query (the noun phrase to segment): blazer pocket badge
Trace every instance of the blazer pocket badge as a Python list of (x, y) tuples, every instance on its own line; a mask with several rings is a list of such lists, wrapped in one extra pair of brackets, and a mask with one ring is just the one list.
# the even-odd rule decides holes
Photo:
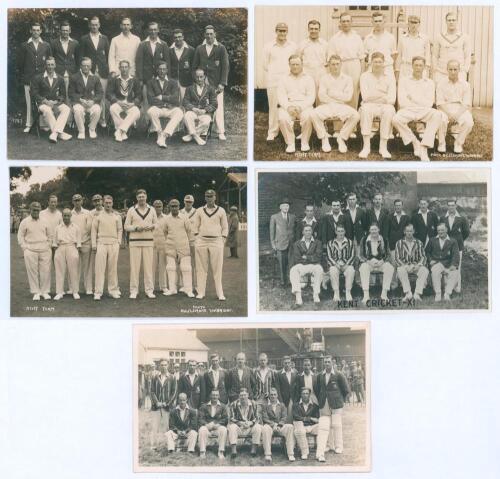
[(200, 386), (197, 386), (195, 390), (196, 393), (200, 393)]
[(220, 61), (219, 60), (215, 60), (215, 65), (218, 66), (220, 65)]
[(184, 64), (184, 68), (188, 69), (190, 65), (189, 62), (190, 61), (185, 61)]

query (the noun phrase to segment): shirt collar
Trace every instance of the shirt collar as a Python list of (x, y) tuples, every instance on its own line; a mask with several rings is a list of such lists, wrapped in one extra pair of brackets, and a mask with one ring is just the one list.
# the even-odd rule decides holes
[(424, 215), (424, 214), (428, 214), (429, 212), (429, 211), (428, 209), (425, 213), (420, 209), (419, 208), (418, 213)]
[[(286, 373), (288, 372), (286, 371), (285, 371), (284, 367), (281, 371), (281, 373), (287, 374)], [(292, 373), (292, 370), (290, 370), (289, 373)]]
[[(69, 42), (74, 40), (70, 37), (67, 37), (69, 38), (65, 41), (63, 42), (67, 43), (66, 42), (70, 43)], [(59, 40), (62, 44), (63, 41), (59, 36)]]
[(187, 42), (185, 41), (183, 41), (182, 47), (178, 48), (176, 46), (174, 41), (171, 45), (170, 48), (180, 50), (184, 48), (187, 48), (188, 46)]
[[(304, 404), (305, 406), (305, 404), (301, 398), (299, 401), (299, 404)], [(309, 402), (308, 401), (307, 405), (313, 404), (310, 399)]]
[(127, 79), (123, 78), (121, 74), (117, 77), (121, 80), (124, 81), (131, 81), (129, 80), (133, 79), (133, 75), (129, 74), (128, 78)]
[[(221, 402), (218, 400), (215, 406), (220, 406), (222, 406)], [(210, 400), (207, 404), (211, 407), (213, 407), (214, 406), (211, 402)]]
[(448, 234), (444, 239), (443, 239), (438, 236), (437, 237), (438, 240), (441, 241), (445, 241), (450, 239)]
[[(279, 400), (277, 398), (276, 404), (275, 402), (276, 405), (280, 404)], [(271, 406), (273, 405), (269, 399), (268, 401), (268, 405), (272, 405)]]
[[(46, 70), (45, 69), (43, 76), (44, 78), (48, 78), (49, 75), (48, 74)], [(52, 79), (53, 77), (54, 79), (57, 78), (57, 75), (55, 71), (54, 71)]]
[[(30, 37), (28, 41), (28, 43), (35, 43), (32, 37)], [(43, 43), (43, 41), (40, 37), (38, 40), (38, 43)]]
[(309, 224), (312, 223), (316, 222), (317, 221), (315, 217), (314, 217), (309, 221), (305, 216), (302, 221)]
[(282, 44), (278, 43), (277, 39), (275, 38), (273, 42), (273, 46), (275, 46), (276, 45), (281, 47), (282, 46), (287, 46), (291, 45), (290, 39), (289, 41), (288, 39)]
[[(458, 212), (457, 210), (454, 215), (454, 217), (461, 217), (459, 213)], [(445, 216), (445, 217), (449, 217), (450, 216), (448, 211)]]
[[(406, 214), (406, 213), (402, 210), (399, 216), (407, 215)], [(393, 216), (394, 214), (394, 216), (398, 216), (396, 212), (394, 212)]]
[[(311, 237), (309, 241), (309, 242), (313, 242), (315, 241), (313, 237)], [(306, 242), (306, 240), (304, 236), (302, 237), (302, 241)]]
[[(186, 406), (185, 411), (188, 411), (189, 410), (189, 406), (187, 403)], [(178, 406), (177, 404), (176, 409), (181, 410), (181, 408), (179, 404)]]
[(153, 41), (148, 35), (147, 40), (150, 43), (161, 44), (162, 42), (163, 41), (159, 38)]
[[(214, 46), (218, 46), (219, 44), (217, 40), (218, 39), (215, 39), (213, 44), (211, 45)], [(205, 45), (207, 45), (207, 43), (205, 39), (202, 44)]]
[[(211, 366), (208, 371), (210, 372), (210, 371), (214, 372), (215, 371)], [(220, 372), (221, 370), (220, 366), (217, 370), (217, 372)]]
[(158, 77), (157, 75), (156, 78), (158, 81), (162, 81), (167, 82), (168, 80), (168, 76), (166, 75), (164, 79), (160, 79), (159, 75)]

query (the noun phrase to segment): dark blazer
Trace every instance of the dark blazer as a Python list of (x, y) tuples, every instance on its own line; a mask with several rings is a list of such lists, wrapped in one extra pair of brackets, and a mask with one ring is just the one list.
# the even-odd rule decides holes
[(198, 429), (198, 418), (197, 411), (194, 409), (188, 408), (184, 420), (181, 419), (180, 412), (180, 407), (178, 406), (171, 409), (169, 419), (169, 429), (176, 433), (179, 431), (188, 432), (192, 430), (197, 431)]
[(287, 221), (284, 219), (281, 212), (271, 215), (270, 224), (270, 235), (271, 243), (275, 245), (277, 250), (286, 250), (291, 246), (294, 240), (295, 224), (296, 219), (295, 215), (288, 212), (287, 217)]
[(195, 83), (186, 89), (183, 101), (183, 106), (186, 111), (190, 111), (194, 108), (203, 109), (209, 114), (213, 113), (217, 108), (218, 103), (217, 100), (217, 95), (214, 88), (209, 85), (205, 85), (200, 96), (198, 94)]
[(427, 224), (425, 224), (423, 217), (418, 211), (413, 214), (411, 221), (415, 229), (414, 236), (418, 239), (425, 245), (427, 241), (427, 238), (434, 238), (437, 234), (437, 226), (439, 222), (438, 216), (432, 211), (428, 210), (427, 215)]
[[(297, 394), (295, 400), (296, 402), (299, 401), (302, 388), (305, 387), (304, 374), (302, 373), (298, 375), (297, 382)], [(318, 375), (311, 373), (312, 375), (312, 388), (315, 395), (317, 396), (317, 381)]]
[(384, 238), (388, 238), (389, 232), (389, 225), (391, 216), (388, 210), (382, 207), (378, 220), (377, 219), (374, 208), (369, 208), (371, 209), (366, 210), (366, 231), (368, 231), (370, 226), (375, 222), (379, 227), (380, 233)]
[(80, 71), (71, 76), (68, 89), (68, 95), (72, 104), (79, 103), (82, 99), (87, 100), (92, 100), (97, 103), (100, 103), (103, 97), (103, 91), (100, 79), (96, 75), (90, 74), (86, 86), (83, 80), (83, 76)]
[(110, 45), (108, 37), (106, 35), (100, 34), (97, 49), (95, 47), (90, 34), (86, 34), (80, 38), (80, 58), (87, 57), (92, 60), (92, 73), (95, 73), (97, 68), (99, 76), (104, 79), (108, 79), (109, 73), (108, 58)]
[(387, 240), (379, 235), (380, 240), (377, 249), (377, 254), (373, 256), (371, 249), (368, 245), (369, 233), (360, 241), (359, 252), (359, 257), (361, 261), (366, 261), (371, 259), (384, 260), (384, 261), (388, 260), (390, 255), (390, 251)]
[[(303, 230), (304, 226), (306, 226), (305, 218), (296, 221), (295, 226), (295, 232), (294, 236), (295, 240), (296, 241), (302, 238), (303, 234)], [(318, 238), (320, 231), (320, 222), (314, 218), (314, 220), (310, 226), (312, 226), (312, 230), (313, 236), (314, 239), (318, 239)]]
[(304, 240), (299, 240), (294, 243), (292, 249), (290, 260), (290, 268), (296, 264), (320, 264), (322, 255), (322, 245), (320, 240), (313, 240), (310, 244), (308, 249)]
[(44, 100), (59, 101), (57, 102), (62, 103), (66, 101), (66, 88), (63, 77), (57, 74), (51, 87), (48, 80), (42, 73), (33, 78), (31, 85), (32, 96), (37, 104), (41, 104)]
[(445, 268), (448, 268), (452, 265), (458, 268), (460, 260), (458, 244), (454, 238), (450, 238), (446, 239), (442, 249), (441, 249), (438, 236), (430, 239), (425, 249), (429, 262), (434, 261), (442, 263)]
[(199, 67), (205, 71), (210, 85), (216, 88), (220, 84), (227, 86), (229, 70), (229, 57), (226, 49), (222, 44), (218, 43), (217, 45), (214, 44), (210, 55), (207, 54), (206, 45), (202, 44), (197, 47), (194, 54), (193, 65), (193, 72)]
[(178, 382), (178, 393), (186, 393), (188, 400), (188, 405), (195, 409), (199, 409), (201, 403), (204, 396), (204, 382), (201, 376), (197, 374), (195, 377), (194, 385), (193, 383), (192, 385), (188, 374), (187, 373), (181, 377)]
[(345, 217), (343, 213), (340, 214), (337, 222), (332, 214), (328, 213), (321, 217), (319, 224), (319, 238), (324, 246), (326, 246), (328, 242), (336, 238), (336, 230), (338, 225), (345, 225)]
[(287, 406), (280, 402), (276, 405), (276, 412), (274, 412), (270, 403), (263, 405), (261, 412), (261, 418), (263, 425), (267, 424), (271, 425), (278, 424), (281, 426), (285, 424), (287, 420), (288, 413)]
[(289, 383), (284, 371), (280, 371), (277, 376), (279, 389), (278, 390), (280, 400), (287, 408), (291, 400), (293, 402), (297, 395), (297, 391), (298, 373), (293, 371), (291, 373), (291, 379)]
[(455, 218), (451, 229), (450, 229), (447, 216), (443, 216), (440, 220), (440, 222), (445, 224), (447, 228), (448, 234), (450, 238), (454, 238), (457, 242), (459, 250), (461, 252), (464, 248), (464, 242), (468, 237), (470, 233), (470, 229), (469, 224), (467, 218), (460, 216), (455, 216)]
[(216, 405), (216, 408), (214, 416), (211, 415), (211, 403), (205, 403), (199, 408), (198, 423), (200, 427), (207, 424), (211, 422), (225, 426), (227, 425), (228, 421), (228, 411), (227, 406), (221, 403), (221, 404)]
[(238, 373), (238, 368), (236, 367), (232, 369), (228, 372), (226, 384), (227, 389), (230, 403), (238, 399), (241, 388), (246, 388), (248, 391), (250, 399), (254, 398), (255, 381), (253, 376), (252, 371), (249, 367), (245, 366), (243, 370), (242, 380), (240, 381)]
[(151, 394), (152, 404), (152, 409), (155, 410), (159, 409), (157, 403), (167, 403), (167, 409), (174, 405), (177, 394), (176, 387), (176, 383), (175, 378), (171, 375), (169, 375), (162, 386), (158, 375), (153, 379), (152, 386)]
[(111, 104), (115, 103), (120, 100), (121, 101), (126, 100), (129, 102), (133, 102), (136, 106), (140, 106), (142, 99), (142, 89), (139, 81), (134, 77), (129, 77), (132, 84), (129, 90), (128, 94), (126, 98), (121, 94), (120, 87), (120, 75), (109, 79), (106, 91), (106, 98)]
[(355, 219), (353, 223), (349, 209), (344, 210), (343, 214), (344, 214), (345, 219), (346, 237), (352, 240), (356, 239), (359, 244), (367, 229), (367, 222), (366, 213), (364, 209), (358, 207), (356, 211)]
[(161, 39), (156, 45), (154, 55), (148, 38), (139, 44), (136, 54), (136, 75), (137, 79), (144, 83), (149, 82), (157, 73), (158, 64), (162, 61), (167, 63), (167, 71), (169, 76), (171, 70), (169, 49), (166, 43)]
[[(169, 109), (180, 106), (180, 91), (179, 86), (176, 80), (170, 79), (165, 80), (162, 88), (157, 77), (150, 79), (147, 83), (147, 96), (149, 105), (161, 108), (167, 108)], [(161, 100), (155, 97), (161, 95)]]
[(52, 55), (51, 47), (49, 43), (41, 40), (36, 51), (32, 42), (27, 41), (22, 43), (17, 53), (17, 63), (20, 73), (21, 81), (26, 85), (30, 84), (32, 80), (35, 76), (44, 72), (45, 68), (45, 62), (46, 58)]
[(181, 86), (187, 87), (193, 84), (193, 72), (192, 68), (194, 57), (195, 49), (188, 45), (184, 49), (179, 60), (177, 57), (174, 46), (170, 46), (170, 63), (171, 69), (169, 70), (170, 76), (178, 81)]
[(79, 46), (79, 42), (70, 38), (66, 54), (64, 51), (60, 39), (58, 38), (51, 41), (51, 50), (56, 62), (56, 72), (63, 76), (66, 71), (68, 72), (69, 76), (77, 71), (80, 59)]
[(398, 223), (394, 214), (389, 217), (389, 232), (388, 236), (389, 246), (390, 250), (394, 250), (397, 242), (404, 237), (404, 229), (407, 225), (411, 223), (410, 217), (408, 215), (404, 214), (401, 215), (400, 222)]
[(306, 409), (301, 401), (294, 404), (292, 408), (292, 413), (293, 421), (302, 421), (305, 426), (316, 424), (310, 419), (313, 418), (319, 419), (320, 413), (318, 406), (310, 401), (309, 402)]
[(213, 389), (217, 389), (219, 392), (219, 399), (221, 403), (226, 404), (228, 403), (228, 398), (226, 382), (227, 380), (227, 371), (221, 368), (219, 370), (219, 381), (218, 385), (214, 385), (214, 378), (211, 370), (207, 371), (203, 376), (204, 382), (204, 387), (205, 397), (202, 402), (208, 402), (210, 399), (210, 395)]
[(344, 407), (344, 402), (347, 398), (350, 392), (349, 386), (346, 379), (342, 373), (332, 371), (327, 385), (326, 382), (326, 373), (322, 372), (318, 377), (318, 396), (319, 409), (322, 409), (327, 401), (330, 409), (338, 409)]

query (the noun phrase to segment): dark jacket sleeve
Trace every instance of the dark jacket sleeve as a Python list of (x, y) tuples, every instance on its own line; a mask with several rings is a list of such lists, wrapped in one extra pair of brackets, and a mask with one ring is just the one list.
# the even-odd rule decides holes
[(463, 218), (462, 231), (462, 235), (464, 242), (469, 236), (470, 232), (470, 228), (468, 220), (468, 218), (464, 217)]
[(116, 91), (115, 93), (116, 83), (117, 80), (115, 76), (115, 78), (110, 78), (108, 84), (106, 91), (106, 97), (108, 101), (112, 104), (116, 103), (117, 102)]
[(299, 249), (299, 244), (297, 240), (292, 246), (290, 258), (290, 267), (291, 267), (302, 262), (302, 257), (301, 253)]
[(66, 89), (66, 85), (63, 78), (59, 77), (57, 79), (59, 91), (59, 94), (57, 100), (60, 103), (65, 103), (67, 100)]
[(138, 47), (136, 53), (135, 63), (136, 69), (136, 77), (142, 84), (143, 80), (143, 74), (144, 52), (145, 46), (144, 42), (141, 42)]
[(140, 81), (135, 80), (133, 81), (134, 95), (134, 102), (136, 106), (140, 107), (142, 100), (142, 87)]
[(208, 90), (209, 102), (205, 109), (207, 113), (212, 113), (216, 111), (218, 106), (217, 95), (214, 88), (210, 86), (209, 86)]
[(38, 105), (40, 105), (43, 101), (45, 99), (41, 94), (40, 86), (41, 78), (38, 74), (37, 76), (36, 76), (32, 79), (30, 89), (31, 87), (31, 94), (33, 98)]
[(186, 89), (182, 105), (186, 111), (191, 111), (194, 107), (191, 97), (192, 90), (192, 86), (190, 86)]
[(293, 421), (303, 421), (304, 419), (304, 418), (301, 413), (300, 409), (300, 405), (299, 403), (295, 403), (292, 408), (292, 413)]
[(341, 392), (344, 399), (345, 400), (350, 393), (350, 389), (347, 381), (344, 375), (340, 373), (339, 376), (339, 387)]
[(451, 260), (451, 264), (457, 268), (459, 267), (460, 261), (460, 254), (458, 244), (456, 240), (454, 238), (450, 238), (452, 244), (451, 245), (451, 253), (452, 257)]
[(189, 426), (187, 430), (188, 432), (191, 430), (197, 431), (199, 427), (198, 422), (198, 414), (196, 410), (190, 409), (189, 412), (190, 417)]
[(96, 82), (95, 81), (94, 100), (95, 103), (99, 103), (102, 101), (104, 93), (101, 82), (99, 78), (95, 78)]
[(68, 90), (68, 95), (69, 99), (72, 104), (79, 103), (81, 98), (80, 94), (77, 90), (77, 79), (76, 74), (75, 74), (70, 77), (69, 81)]
[(207, 424), (208, 423), (207, 418), (207, 407), (204, 403), (203, 405), (201, 405), (198, 411), (198, 427), (200, 427)]
[(320, 241), (319, 240), (315, 240), (314, 244), (315, 246), (312, 252), (313, 253), (307, 254), (307, 261), (311, 263), (319, 263), (321, 262), (322, 252), (322, 245)]
[(222, 50), (221, 59), (221, 76), (220, 81), (222, 85), (227, 86), (228, 81), (229, 69), (229, 59), (228, 54), (226, 49), (222, 44), (221, 46)]
[(180, 106), (180, 90), (178, 82), (174, 80), (170, 80), (168, 84), (167, 95), (163, 95), (163, 99), (171, 108)]
[(154, 78), (147, 82), (147, 96), (148, 104), (151, 105), (155, 105), (156, 99), (155, 100), (154, 82)]

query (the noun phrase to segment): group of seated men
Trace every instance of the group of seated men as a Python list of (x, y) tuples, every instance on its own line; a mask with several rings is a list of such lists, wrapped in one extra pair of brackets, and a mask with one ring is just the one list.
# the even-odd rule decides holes
[[(31, 38), (22, 44), (17, 59), (25, 91), (27, 111), (25, 132), (30, 132), (33, 123), (32, 100), (50, 131), (49, 140), (55, 143), (59, 140), (69, 140), (73, 137), (64, 131), (72, 113), (78, 132), (78, 140), (84, 140), (86, 136), (85, 119), (88, 114), (88, 135), (95, 140), (97, 125), (106, 126), (108, 106), (114, 124), (116, 141), (121, 142), (127, 139), (129, 130), (140, 118), (142, 109), (150, 123), (150, 129), (157, 132), (157, 145), (165, 149), (167, 141), (178, 128), (180, 123), (184, 122), (186, 133), (182, 138), (185, 142), (193, 141), (202, 146), (213, 118), (221, 141), (225, 139), (223, 95), (229, 71), (228, 55), (224, 46), (217, 41), (214, 26), (205, 26), (205, 41), (195, 49), (185, 42), (182, 30), (174, 30), (174, 43), (169, 47), (159, 36), (159, 27), (157, 21), (148, 24), (148, 36), (143, 42), (131, 32), (132, 24), (130, 18), (123, 18), (120, 25), (122, 33), (110, 40), (99, 31), (100, 23), (97, 16), (88, 21), (90, 32), (78, 41), (70, 37), (71, 27), (66, 21), (60, 25), (60, 36), (49, 43), (41, 40), (41, 26), (37, 23), (31, 24)], [(161, 123), (162, 117), (168, 120), (164, 127)]]
[[(340, 301), (340, 276), (345, 278), (345, 300), (352, 301), (352, 291), (357, 269), (360, 277), (364, 305), (370, 300), (371, 273), (382, 273), (381, 300), (388, 300), (389, 290), (398, 287), (397, 279), (401, 284), (405, 300), (421, 301), (430, 274), (435, 295), (435, 301), (450, 300), (453, 291), (461, 292), (461, 267), (464, 244), (470, 233), (469, 221), (457, 211), (456, 200), (448, 200), (446, 214), (439, 218), (436, 213), (428, 209), (428, 201), (424, 199), (419, 200), (419, 209), (412, 215), (407, 215), (403, 210), (403, 200), (394, 200), (394, 211), (390, 213), (383, 205), (383, 195), (378, 193), (374, 196), (372, 208), (366, 210), (358, 206), (356, 193), (350, 193), (347, 198), (347, 208), (342, 211), (340, 200), (332, 200), (330, 211), (317, 220), (314, 215), (314, 204), (306, 205), (304, 218), (299, 220), (289, 211), (290, 201), (284, 198), (280, 205), (280, 212), (272, 215), (270, 223), (271, 244), (279, 263), (282, 285), (287, 287), (290, 281), (296, 306), (302, 305), (302, 288), (308, 275), (311, 279), (314, 303), (320, 304), (320, 291), (326, 280), (331, 282), (334, 301)], [(416, 285), (412, 293), (411, 276), (416, 277)], [(444, 296), (442, 290), (442, 277), (445, 281)]]
[[(210, 368), (201, 373), (197, 370), (197, 362), (193, 360), (188, 361), (188, 369), (183, 375), (178, 368), (172, 375), (168, 370), (168, 360), (161, 360), (157, 374), (141, 375), (139, 382), (143, 397), (149, 395), (151, 402), (151, 427), (150, 445), (154, 448), (165, 439), (169, 453), (177, 449), (176, 442), (180, 437), (187, 442), (187, 451), (194, 453), (197, 442), (201, 458), (205, 458), (207, 445), (211, 436), (217, 441), (219, 458), (223, 459), (227, 443), (229, 444), (232, 458), (237, 456), (238, 438), (251, 437), (251, 455), (256, 457), (258, 448), (262, 442), (266, 462), (272, 460), (272, 436), (284, 437), (288, 459), (295, 462), (295, 443), (299, 447), (301, 458), (305, 461), (309, 455), (309, 444), (307, 434), (316, 436), (316, 459), (325, 463), (325, 454), (330, 450), (337, 454), (343, 454), (342, 414), (345, 401), (349, 399), (350, 391), (348, 381), (331, 356), (323, 356), (323, 371), (314, 374), (310, 358), (303, 359), (303, 370), (300, 374), (293, 366), (290, 356), (283, 357), (283, 368), (280, 372), (270, 368), (266, 353), (260, 353), (257, 368), (247, 367), (245, 353), (241, 352), (236, 356), (236, 366), (229, 370), (222, 369), (218, 354), (210, 354)], [(355, 363), (351, 371), (353, 375), (364, 379), (363, 370), (360, 363)]]
[[(352, 29), (351, 14), (345, 12), (340, 15), (339, 30), (328, 42), (320, 37), (320, 21), (312, 20), (308, 22), (309, 37), (298, 45), (287, 39), (288, 27), (283, 22), (276, 25), (276, 39), (266, 45), (264, 68), (267, 74), (269, 117), (268, 141), (274, 141), (280, 130), (286, 143), (286, 153), (295, 153), (294, 121), (300, 122), (301, 152), (310, 151), (309, 140), (314, 129), (325, 153), (332, 150), (327, 129), (326, 120), (339, 120), (343, 125), (336, 135), (339, 153), (347, 153), (349, 139), (355, 136), (355, 130), (359, 121), (363, 143), (359, 158), (367, 159), (371, 151), (371, 139), (375, 130), (380, 129), (379, 153), (385, 159), (392, 158), (388, 148), (388, 140), (394, 137), (393, 128), (397, 130), (404, 144), (413, 144), (414, 155), (424, 161), (429, 161), (428, 148), (434, 148), (436, 135), (438, 139), (437, 152), (446, 153), (446, 136), (449, 123), (454, 124), (454, 153), (463, 153), (463, 146), (473, 126), (471, 89), (466, 77), (471, 63), (470, 38), (457, 29), (457, 15), (449, 12), (446, 16), (447, 31), (440, 35), (431, 46), (429, 37), (419, 32), (420, 20), (418, 16), (408, 16), (408, 31), (401, 36), (397, 46), (395, 37), (385, 29), (385, 17), (380, 11), (372, 14), (373, 31), (363, 39)], [(408, 125), (412, 122), (419, 122), (424, 128), (416, 134)]]

